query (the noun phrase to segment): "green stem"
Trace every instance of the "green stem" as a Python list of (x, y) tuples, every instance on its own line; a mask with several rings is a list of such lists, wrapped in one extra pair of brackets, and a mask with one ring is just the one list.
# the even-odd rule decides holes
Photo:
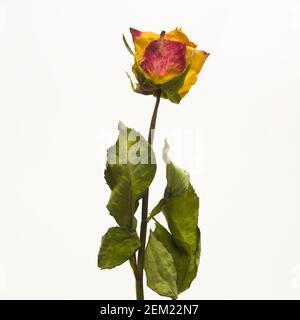
[[(138, 252), (137, 272), (136, 277), (136, 300), (144, 300), (143, 272), (144, 267), (145, 249), (147, 230), (147, 223), (148, 207), (149, 193), (149, 189), (147, 189), (143, 197), (142, 202), (142, 213), (141, 218), (140, 235), (140, 239), (141, 245)], [(155, 126), (156, 128), (156, 122), (158, 110), (161, 94), (161, 90), (157, 91), (156, 101), (150, 125), (148, 137), (148, 142), (151, 147), (153, 145)], [(150, 153), (149, 160), (151, 157), (151, 153)]]

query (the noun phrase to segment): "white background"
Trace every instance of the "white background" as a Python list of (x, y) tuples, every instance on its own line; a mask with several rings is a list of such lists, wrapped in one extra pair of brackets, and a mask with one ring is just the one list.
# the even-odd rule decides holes
[[(300, 4), (298, 0), (148, 1), (0, 0), (0, 298), (115, 299), (134, 299), (133, 276), (127, 263), (111, 271), (102, 271), (97, 268), (97, 254), (101, 237), (108, 227), (116, 225), (105, 208), (110, 192), (103, 179), (106, 149), (113, 143), (117, 135), (118, 120), (146, 134), (154, 102), (153, 98), (136, 95), (131, 90), (124, 72), (130, 69), (132, 59), (123, 46), (120, 35), (124, 32), (130, 41), (129, 27), (158, 32), (180, 26), (200, 48), (211, 53), (196, 85), (178, 106), (164, 100), (159, 111), (155, 149), (159, 160), (164, 132), (175, 129), (179, 132), (189, 129), (200, 134), (199, 144), (189, 149), (199, 148), (197, 170), (184, 166), (192, 174), (192, 181), (201, 199), (200, 221), (203, 248), (199, 274), (191, 289), (181, 295), (181, 299), (236, 298), (300, 298), (300, 168), (300, 90)], [(162, 162), (150, 194), (152, 206), (161, 197), (165, 182)], [(180, 156), (180, 141), (172, 141), (173, 161), (184, 165)], [(146, 298), (160, 298), (147, 288)], [(112, 136), (104, 138), (102, 133), (112, 129)]]

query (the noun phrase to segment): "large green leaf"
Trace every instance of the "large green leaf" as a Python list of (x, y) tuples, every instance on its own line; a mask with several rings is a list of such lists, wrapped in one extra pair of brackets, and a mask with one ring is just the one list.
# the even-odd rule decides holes
[(110, 213), (115, 219), (119, 226), (130, 229), (136, 229), (136, 220), (134, 216), (138, 206), (138, 202), (150, 185), (154, 177), (156, 171), (155, 156), (149, 144), (139, 133), (132, 129), (127, 128), (124, 124), (119, 123), (119, 136), (115, 145), (108, 149), (105, 176), (106, 181), (112, 191), (107, 207)]
[(200, 232), (197, 225), (197, 221), (199, 201), (191, 185), (187, 191), (183, 192), (181, 195), (168, 199), (163, 209), (163, 212), (167, 220), (169, 229), (178, 248), (186, 254), (185, 259), (186, 265), (184, 269), (178, 267), (178, 280), (179, 278), (178, 287), (178, 291), (182, 292), (189, 288), (191, 283), (196, 276), (199, 262), (200, 238)]
[(186, 272), (188, 268), (189, 262), (189, 256), (185, 250), (182, 247), (178, 246), (174, 238), (160, 223), (156, 221), (156, 227), (154, 233), (155, 237), (160, 241), (172, 256), (173, 258), (177, 274), (177, 288), (178, 294), (181, 292), (182, 284), (186, 275)]
[(177, 288), (178, 294), (189, 288), (197, 273), (200, 256), (200, 232), (198, 225), (199, 199), (190, 183), (189, 176), (186, 172), (172, 163), (168, 156), (168, 145), (166, 142), (163, 154), (167, 167), (167, 188), (166, 186), (164, 197), (150, 214), (153, 216), (162, 211), (167, 221), (170, 232), (156, 221), (156, 228), (153, 234), (156, 238), (172, 256), (177, 273)]
[(98, 264), (99, 268), (104, 269), (110, 269), (120, 265), (132, 257), (140, 245), (139, 237), (136, 232), (126, 229), (118, 227), (112, 227), (107, 232), (102, 238), (100, 250), (98, 256)]
[[(177, 263), (178, 281), (178, 293), (182, 292), (189, 288), (197, 273), (200, 255), (200, 231), (198, 227), (199, 199), (190, 182), (187, 173), (167, 159), (168, 146), (166, 143), (164, 153), (164, 157), (167, 162), (167, 187), (165, 191), (165, 202), (162, 211), (167, 221), (169, 229), (176, 245), (180, 250), (180, 251), (185, 253), (185, 259), (183, 256), (179, 261), (175, 259)], [(184, 264), (182, 260), (186, 261)]]
[(145, 264), (144, 266), (147, 277), (147, 285), (153, 290), (159, 294), (165, 296), (175, 299), (177, 298), (177, 273), (172, 255), (170, 253), (165, 247), (162, 242), (157, 239), (153, 233), (150, 233), (149, 242), (148, 241), (145, 257)]

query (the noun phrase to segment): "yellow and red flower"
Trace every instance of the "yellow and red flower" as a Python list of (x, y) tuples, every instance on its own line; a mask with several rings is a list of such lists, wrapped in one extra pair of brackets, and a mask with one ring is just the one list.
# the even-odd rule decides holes
[(138, 82), (136, 87), (132, 84), (135, 91), (144, 94), (155, 94), (159, 88), (162, 92), (162, 97), (166, 98), (175, 103), (179, 103), (182, 97), (186, 95), (192, 86), (197, 80), (198, 75), (209, 54), (204, 51), (197, 50), (195, 44), (189, 40), (187, 36), (178, 28), (168, 33), (162, 32), (160, 35), (152, 32), (143, 32), (130, 28), (135, 50), (134, 54), (130, 49), (125, 39), (125, 44), (134, 56), (134, 64), (132, 68), (134, 74)]

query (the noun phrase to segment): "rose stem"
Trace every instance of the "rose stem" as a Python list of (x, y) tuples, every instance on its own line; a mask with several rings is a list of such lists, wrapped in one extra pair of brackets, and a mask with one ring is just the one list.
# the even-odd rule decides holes
[[(137, 273), (136, 278), (136, 296), (137, 300), (144, 300), (143, 272), (144, 266), (145, 248), (147, 229), (148, 202), (149, 196), (149, 187), (145, 192), (145, 193), (142, 199), (142, 212), (141, 217), (140, 236), (140, 240), (141, 244), (138, 253)], [(162, 90), (158, 89), (156, 97), (156, 101), (150, 125), (148, 137), (148, 142), (150, 146), (149, 149), (149, 155), (148, 160), (149, 158), (151, 162), (151, 152), (150, 148), (152, 147), (154, 138), (154, 133), (156, 125), (156, 122), (159, 104), (160, 103), (161, 91)]]

